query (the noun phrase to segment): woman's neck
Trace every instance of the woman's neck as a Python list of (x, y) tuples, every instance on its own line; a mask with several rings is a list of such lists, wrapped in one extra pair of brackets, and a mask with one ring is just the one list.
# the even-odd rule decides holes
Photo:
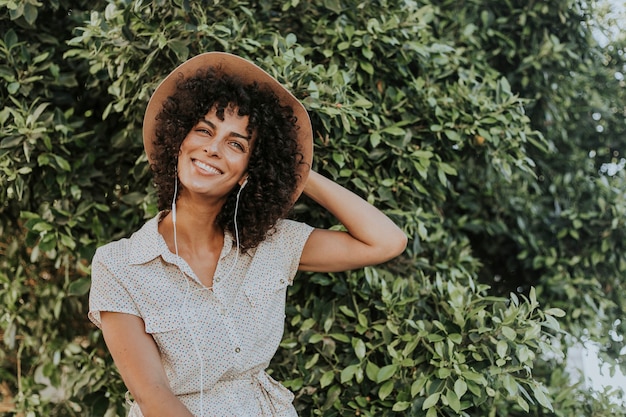
[[(163, 236), (171, 251), (175, 253), (177, 248), (179, 255), (185, 257), (184, 255), (195, 256), (205, 254), (209, 251), (221, 250), (223, 244), (224, 232), (222, 228), (216, 222), (217, 217), (221, 209), (221, 205), (198, 204), (199, 202), (187, 200), (180, 197), (176, 204), (176, 220), (175, 224), (172, 211), (166, 216), (159, 227), (159, 231)], [(176, 232), (174, 237), (174, 227)]]

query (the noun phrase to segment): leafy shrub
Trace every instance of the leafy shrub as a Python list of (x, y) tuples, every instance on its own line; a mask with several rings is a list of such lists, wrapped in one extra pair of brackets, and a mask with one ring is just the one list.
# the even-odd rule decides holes
[[(124, 388), (99, 333), (86, 319), (89, 262), (97, 245), (128, 235), (157, 210), (141, 139), (140, 120), (153, 87), (171, 68), (192, 55), (209, 50), (223, 50), (249, 57), (290, 87), (311, 112), (315, 133), (315, 169), (367, 198), (401, 224), (411, 240), (405, 255), (387, 264), (339, 274), (302, 274), (289, 292), (286, 334), (271, 371), (297, 394), (296, 405), (301, 415), (491, 415), (625, 415), (602, 397), (595, 399), (570, 382), (562, 371), (561, 335), (589, 328), (618, 352), (623, 343), (609, 339), (607, 330), (620, 331), (613, 319), (623, 314), (624, 220), (623, 175), (603, 176), (587, 160), (591, 124), (581, 114), (602, 101), (583, 106), (583, 96), (572, 93), (591, 88), (588, 75), (609, 81), (610, 67), (604, 72), (585, 65), (595, 51), (579, 21), (589, 19), (576, 0), (524, 5), (497, 2), (413, 1), (313, 2), (232, 1), (228, 5), (177, 0), (152, 2), (57, 0), (48, 2), (0, 0), (1, 31), (0, 188), (0, 296), (2, 300), (0, 406), (12, 415), (125, 415)], [(335, 227), (335, 220), (305, 197), (294, 207), (294, 217), (320, 227)], [(565, 75), (580, 57), (576, 77)], [(619, 53), (606, 60), (619, 69)], [(562, 161), (577, 160), (576, 170)], [(619, 89), (609, 97), (619, 103)]]

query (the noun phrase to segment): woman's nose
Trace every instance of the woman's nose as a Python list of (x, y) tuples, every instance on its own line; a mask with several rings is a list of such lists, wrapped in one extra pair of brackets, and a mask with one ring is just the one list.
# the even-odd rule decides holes
[(203, 149), (206, 154), (218, 156), (220, 155), (220, 140), (217, 139), (219, 138), (212, 138), (212, 139), (208, 141), (205, 145)]

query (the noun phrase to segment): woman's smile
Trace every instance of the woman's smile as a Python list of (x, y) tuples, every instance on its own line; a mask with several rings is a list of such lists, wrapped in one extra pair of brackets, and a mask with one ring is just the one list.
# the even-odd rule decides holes
[(192, 163), (202, 171), (209, 175), (221, 175), (222, 171), (215, 167), (201, 161), (197, 159), (192, 159)]

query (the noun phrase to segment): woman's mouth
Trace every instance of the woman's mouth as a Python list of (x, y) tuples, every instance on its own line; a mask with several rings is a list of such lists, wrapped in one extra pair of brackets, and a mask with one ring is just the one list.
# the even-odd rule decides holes
[(192, 163), (201, 170), (209, 174), (216, 175), (221, 175), (222, 171), (197, 159), (192, 159)]

